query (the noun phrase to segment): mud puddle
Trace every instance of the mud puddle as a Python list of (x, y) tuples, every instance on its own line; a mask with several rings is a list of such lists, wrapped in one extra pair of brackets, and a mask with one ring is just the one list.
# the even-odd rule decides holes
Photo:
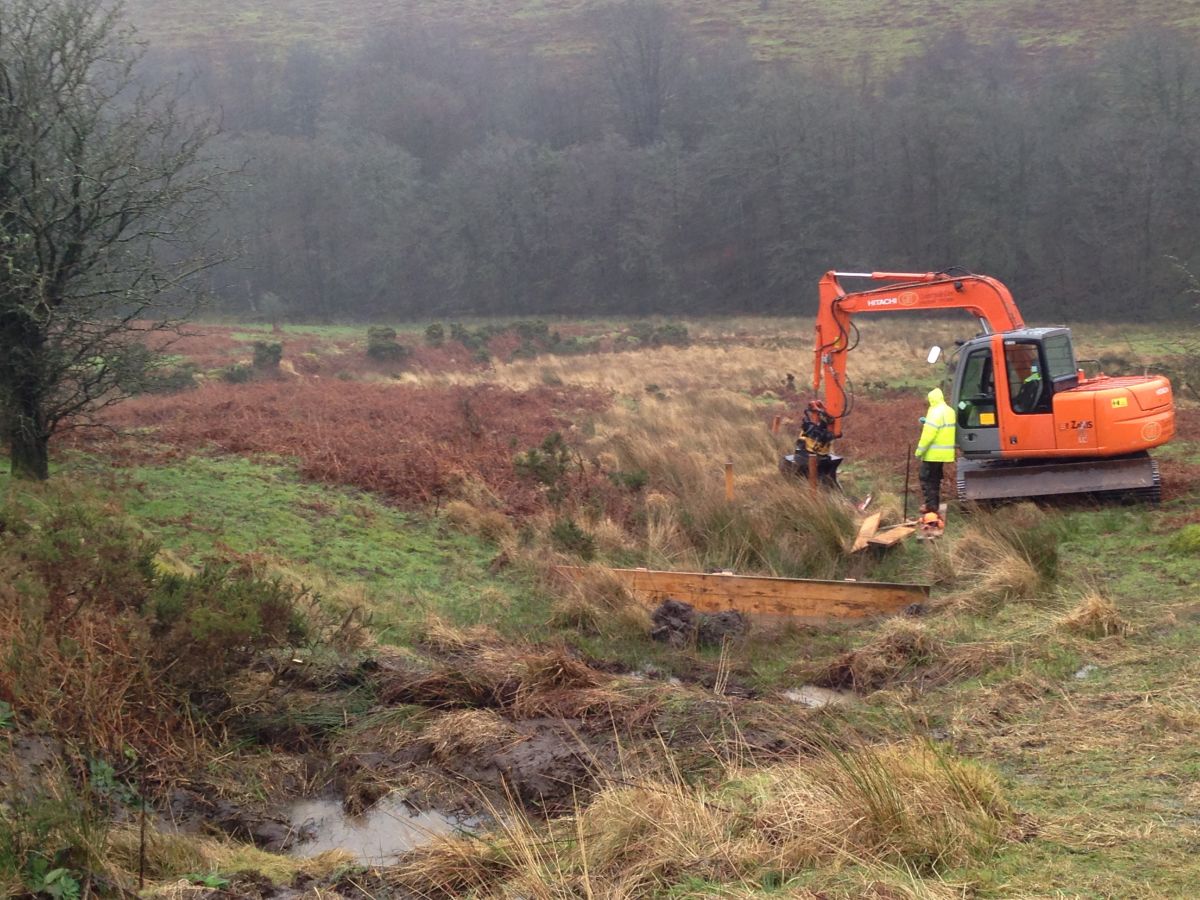
[(341, 802), (335, 799), (312, 799), (299, 802), (292, 806), (288, 814), (301, 838), (290, 851), (294, 857), (312, 857), (329, 850), (340, 849), (354, 854), (363, 864), (384, 865), (395, 862), (400, 855), (439, 836), (477, 830), (483, 822), (479, 819), (445, 814), (437, 811), (414, 812), (400, 797), (393, 795), (382, 799), (360, 816), (349, 816), (343, 810)]
[(854, 701), (854, 694), (851, 692), (809, 685), (803, 685), (797, 688), (783, 692), (784, 698), (807, 708), (819, 708), (848, 705)]

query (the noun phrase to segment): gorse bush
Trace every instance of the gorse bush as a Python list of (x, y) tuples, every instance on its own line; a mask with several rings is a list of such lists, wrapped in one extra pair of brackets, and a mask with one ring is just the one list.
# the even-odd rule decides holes
[(253, 368), (258, 371), (272, 373), (278, 371), (283, 353), (283, 345), (277, 342), (255, 341), (253, 345)]
[(233, 672), (243, 667), (257, 652), (273, 646), (301, 644), (307, 637), (306, 627), (297, 610), (298, 592), (278, 582), (258, 579), (247, 572), (216, 566), (193, 576), (163, 575), (153, 584), (150, 606), (150, 621), (156, 656), (171, 667), (165, 671), (170, 679), (184, 688), (203, 688), (211, 684), (220, 684)]
[(581, 527), (571, 518), (556, 521), (549, 529), (549, 535), (552, 543), (556, 549), (576, 554), (585, 560), (590, 560), (595, 557), (596, 547), (595, 538)]
[(410, 352), (408, 348), (398, 343), (395, 329), (385, 326), (372, 326), (368, 328), (367, 355), (374, 360), (383, 361), (400, 361), (407, 357)]
[(221, 378), (226, 382), (233, 384), (244, 384), (253, 380), (255, 372), (252, 366), (243, 363), (239, 363), (224, 368), (221, 372)]
[(431, 347), (440, 347), (444, 343), (445, 337), (445, 329), (441, 323), (435, 322), (426, 327), (424, 334), (424, 339), (426, 344)]
[(569, 489), (567, 479), (572, 459), (572, 451), (560, 432), (554, 431), (545, 438), (539, 447), (529, 449), (515, 458), (513, 465), (517, 473), (523, 477), (538, 482), (546, 488), (546, 494), (551, 504), (557, 506), (565, 497)]
[[(157, 547), (122, 517), (121, 510), (103, 494), (59, 481), (49, 485), (12, 486), (0, 502), (0, 639), (8, 650), (0, 660), (0, 696), (7, 698), (17, 722), (40, 721), (61, 743), (117, 758), (129, 750), (161, 759), (173, 756), (164, 750), (203, 738), (201, 724), (184, 734), (170, 724), (189, 713), (190, 698), (225, 692), (229, 678), (264, 648), (301, 642), (306, 635), (296, 592), (241, 569), (210, 569), (193, 576), (163, 575), (155, 564)], [(176, 761), (188, 756), (180, 749)]]

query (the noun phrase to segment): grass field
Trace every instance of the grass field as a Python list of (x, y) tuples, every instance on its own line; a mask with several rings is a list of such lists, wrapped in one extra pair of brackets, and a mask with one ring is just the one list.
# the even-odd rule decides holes
[[(760, 59), (844, 64), (877, 72), (918, 54), (941, 37), (958, 29), (982, 43), (1013, 40), (1030, 52), (1060, 51), (1086, 53), (1139, 25), (1199, 28), (1200, 18), (1190, 5), (1171, 0), (1138, 3), (1134, 16), (1125, 3), (1075, 0), (1050, 5), (1029, 0), (973, 0), (951, 4), (920, 0), (842, 0), (821, 4), (799, 4), (782, 0), (739, 0), (707, 4), (677, 2), (673, 4), (704, 38), (717, 40), (734, 35), (744, 36)], [(302, 41), (324, 44), (354, 44), (381, 27), (402, 27), (411, 22), (451, 22), (465, 27), (485, 45), (517, 53), (532, 49), (548, 55), (572, 54), (592, 45), (586, 13), (594, 5), (584, 0), (413, 0), (400, 3), (369, 0), (353, 4), (332, 3), (327, 0), (274, 0), (249, 4), (130, 0), (132, 18), (152, 42), (177, 45), (208, 45), (249, 41), (283, 47)]]
[[(320, 594), (325, 623), (359, 611), (356, 648), (310, 643), (234, 678), (219, 732), (196, 745), (208, 791), (271, 811), (292, 797), (330, 790), (355, 809), (397, 790), (420, 806), (497, 805), (504, 810), (488, 839), (444, 838), (373, 872), (340, 860), (313, 870), (325, 895), (368, 896), (961, 897), (1187, 897), (1200, 879), (1200, 769), (1194, 749), (1200, 647), (1200, 413), (1181, 390), (1178, 439), (1160, 454), (1167, 496), (1161, 507), (1018, 506), (952, 517), (947, 538), (932, 547), (909, 545), (875, 558), (846, 554), (855, 511), (781, 480), (775, 463), (790, 439), (768, 431), (776, 414), (790, 434), (803, 398), (811, 323), (803, 319), (687, 321), (687, 340), (654, 347), (647, 325), (589, 321), (553, 325), (468, 323), (463, 339), (425, 347), (424, 327), (399, 328), (407, 357), (368, 360), (365, 328), (205, 326), (169, 351), (197, 388), (132, 400), (113, 413), (124, 435), (64, 441), (50, 495), (7, 484), (3, 496), (35, 519), (65, 485), (90, 485), (108, 520), (121, 517), (156, 544), (158, 569), (186, 575), (223, 562)], [(548, 575), (556, 561), (931, 582), (935, 586), (926, 614), (855, 626), (760, 628), (717, 647), (652, 642), (647, 615), (600, 576), (573, 590)], [(942, 320), (868, 323), (850, 363), (860, 402), (846, 428), (847, 492), (898, 518), (907, 444), (915, 435), (925, 389), (944, 375), (923, 362), (929, 343), (950, 344), (968, 325)], [(1176, 365), (1172, 330), (1111, 325), (1076, 328), (1077, 352), (1113, 370)], [(191, 871), (231, 879), (244, 845), (222, 843), (186, 854), (163, 836), (151, 879), (159, 896), (183, 896), (176, 878)], [(23, 572), (23, 541), (42, 540), (0, 508), (0, 572)], [(250, 362), (254, 340), (283, 343), (281, 371), (228, 378), (229, 367)], [(844, 703), (809, 709), (788, 696), (802, 685), (844, 690)], [(297, 862), (260, 854), (247, 865), (289, 882)], [(78, 564), (69, 528), (42, 577)], [(110, 865), (129, 873), (127, 833), (104, 838)], [(0, 677), (22, 741), (35, 722)], [(724, 461), (735, 462), (737, 499), (724, 501)], [(441, 465), (412, 468), (409, 458), (427, 453)], [(178, 762), (162, 761), (161, 778), (179, 779)]]

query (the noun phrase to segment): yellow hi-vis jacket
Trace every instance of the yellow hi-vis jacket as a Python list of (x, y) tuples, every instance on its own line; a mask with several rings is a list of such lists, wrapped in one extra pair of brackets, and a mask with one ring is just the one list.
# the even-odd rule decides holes
[(924, 426), (915, 453), (916, 457), (928, 462), (953, 462), (955, 458), (955, 414), (952, 408), (945, 403), (943, 393), (940, 388), (935, 388), (927, 394), (929, 405), (924, 421)]

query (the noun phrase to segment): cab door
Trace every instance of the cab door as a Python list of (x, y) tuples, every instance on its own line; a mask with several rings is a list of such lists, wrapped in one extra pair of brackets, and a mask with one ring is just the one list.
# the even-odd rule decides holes
[(1042, 355), (1040, 342), (1033, 339), (1004, 339), (1003, 344), (1004, 370), (1000, 385), (999, 404), (1002, 408), (1001, 449), (1005, 456), (1047, 455), (1055, 453), (1056, 439), (1052, 409), (1054, 389)]
[(993, 348), (989, 342), (977, 346), (964, 348), (958, 368), (953, 395), (957, 421), (956, 437), (959, 450), (967, 457), (979, 458), (1000, 455), (1000, 433), (994, 372)]

